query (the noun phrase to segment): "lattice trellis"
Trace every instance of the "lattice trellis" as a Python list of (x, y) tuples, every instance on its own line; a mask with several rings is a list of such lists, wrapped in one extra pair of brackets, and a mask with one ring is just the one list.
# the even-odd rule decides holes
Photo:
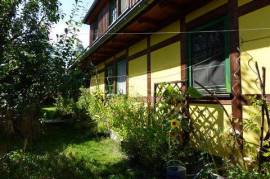
[[(155, 108), (158, 108), (158, 103), (160, 103), (162, 101), (166, 100), (166, 89), (170, 88), (171, 87), (176, 91), (175, 95), (182, 95), (178, 97), (178, 101), (173, 101), (171, 102), (176, 102), (176, 104), (181, 104), (181, 110), (180, 108), (180, 112), (177, 108), (177, 112), (178, 111), (186, 117), (188, 117), (188, 112), (189, 110), (187, 89), (186, 81), (172, 81), (174, 82), (170, 82), (158, 83), (154, 84), (154, 102)], [(180, 107), (179, 105), (176, 106), (178, 106)], [(181, 101), (180, 99), (181, 97)], [(174, 103), (173, 105), (175, 105)]]
[(164, 123), (175, 119), (176, 120), (181, 121), (180, 127), (183, 129), (180, 137), (183, 144), (187, 142), (189, 138), (190, 123), (189, 116), (189, 105), (188, 100), (187, 85), (186, 81), (175, 81), (171, 82), (157, 83), (154, 86), (154, 105), (155, 109), (157, 112), (159, 119), (164, 120)]

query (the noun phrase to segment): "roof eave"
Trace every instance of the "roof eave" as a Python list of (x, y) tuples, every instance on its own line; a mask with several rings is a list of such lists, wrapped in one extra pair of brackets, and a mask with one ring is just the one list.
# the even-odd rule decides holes
[(125, 13), (127, 14), (123, 16), (118, 19), (117, 20), (107, 31), (104, 35), (99, 38), (78, 60), (78, 64), (79, 63), (86, 59), (91, 54), (96, 50), (105, 42), (110, 38), (116, 33), (118, 32), (126, 25), (138, 15), (143, 11), (151, 4), (156, 1), (154, 0), (150, 0), (146, 1), (142, 0), (136, 5), (132, 8), (131, 8), (129, 12)]
[(88, 24), (88, 19), (91, 13), (92, 13), (96, 6), (98, 2), (98, 0), (94, 0), (94, 1), (89, 9), (82, 22), (86, 24)]

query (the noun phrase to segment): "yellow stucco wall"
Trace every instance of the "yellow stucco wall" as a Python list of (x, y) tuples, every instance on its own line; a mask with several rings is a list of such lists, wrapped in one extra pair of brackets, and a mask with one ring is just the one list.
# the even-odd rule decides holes
[(150, 42), (151, 46), (163, 41), (167, 39), (176, 35), (178, 34), (174, 33), (169, 33), (172, 32), (180, 32), (180, 21), (178, 21), (180, 20), (176, 21), (158, 31), (159, 32), (168, 32), (164, 34), (155, 34), (151, 35), (151, 39)]
[[(206, 150), (211, 153), (217, 155), (222, 155), (227, 156), (230, 151), (225, 147), (226, 145), (225, 141), (227, 140), (226, 135), (230, 133), (231, 126), (230, 121), (228, 117), (220, 105), (212, 104), (190, 104), (190, 113), (193, 127), (193, 131), (191, 134), (191, 139), (193, 146), (201, 150)], [(223, 105), (231, 118), (231, 105)]]
[(176, 43), (170, 45), (155, 51), (151, 53), (151, 94), (153, 97), (154, 91), (154, 84), (156, 83), (173, 81), (180, 80), (181, 78), (180, 49), (180, 42), (176, 42)]
[(229, 1), (227, 0), (215, 0), (202, 7), (190, 13), (186, 16), (186, 22), (189, 22), (205, 14), (210, 11), (215, 9), (227, 3)]
[(98, 88), (101, 92), (105, 92), (105, 86), (104, 82), (105, 74), (103, 71), (102, 73), (100, 73), (96, 75), (94, 75), (91, 77), (90, 90), (92, 92), (96, 91)]
[[(267, 74), (266, 75), (266, 93), (270, 94), (270, 83), (268, 82), (270, 79), (270, 59), (269, 61), (270, 53), (270, 30), (251, 30), (249, 31), (245, 29), (269, 28), (270, 28), (270, 19), (269, 21), (270, 13), (270, 5), (240, 17), (239, 22), (240, 34), (239, 32), (240, 40), (240, 47), (242, 52), (241, 59), (242, 90), (243, 94), (260, 94), (259, 86), (257, 83), (257, 78), (256, 74), (251, 69), (255, 70), (254, 61), (258, 61), (259, 67), (263, 66), (266, 67)], [(253, 58), (252, 62), (250, 60)]]
[(241, 6), (248, 3), (252, 1), (253, 0), (238, 0), (238, 6)]
[(129, 96), (134, 97), (144, 96), (145, 98), (147, 95), (147, 55), (140, 57), (131, 61), (128, 63), (129, 79), (128, 83), (129, 85), (128, 90), (129, 88)]
[(146, 49), (147, 47), (147, 39), (144, 39), (135, 44), (130, 47), (129, 48), (129, 53), (128, 51), (129, 55), (130, 56), (141, 51)]

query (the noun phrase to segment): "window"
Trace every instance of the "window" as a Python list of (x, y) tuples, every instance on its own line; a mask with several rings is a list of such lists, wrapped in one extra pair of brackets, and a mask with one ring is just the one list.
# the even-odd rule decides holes
[(113, 94), (114, 92), (114, 79), (113, 77), (114, 69), (112, 65), (110, 66), (108, 66), (106, 72), (106, 93), (109, 94)]
[[(211, 91), (217, 94), (231, 93), (230, 71), (230, 66), (228, 46), (228, 35), (226, 32), (222, 32), (222, 30), (227, 28), (226, 17), (221, 19), (217, 20), (195, 30), (194, 33), (189, 34), (188, 38), (189, 50), (189, 81), (190, 85), (196, 88), (203, 93), (206, 92), (195, 82), (198, 82)], [(206, 31), (204, 32), (195, 32), (197, 31)]]
[(120, 6), (119, 4), (120, 10), (120, 14), (124, 13), (128, 8), (128, 0), (119, 0)]
[(117, 0), (110, 0), (109, 11), (109, 24), (111, 24), (116, 20), (118, 15), (117, 12), (117, 8), (116, 3), (117, 5)]
[(126, 71), (127, 67), (127, 63), (126, 60), (122, 60), (117, 63), (117, 94), (126, 94), (126, 75), (127, 75)]
[[(126, 89), (127, 69), (127, 62), (126, 60), (123, 60), (119, 61), (115, 64), (111, 65), (106, 68), (106, 93), (110, 95), (114, 94), (116, 90), (116, 93), (119, 94), (126, 94)], [(115, 87), (114, 85), (115, 83), (116, 85)], [(118, 77), (115, 77), (116, 76)], [(116, 89), (115, 88), (116, 86)]]

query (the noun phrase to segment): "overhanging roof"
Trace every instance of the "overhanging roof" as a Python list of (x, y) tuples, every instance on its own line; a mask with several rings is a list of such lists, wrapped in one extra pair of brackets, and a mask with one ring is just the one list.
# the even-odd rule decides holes
[(97, 17), (96, 13), (97, 15), (104, 6), (104, 4), (109, 0), (94, 0), (94, 1), (91, 6), (83, 20), (83, 23), (87, 24), (91, 25), (89, 24)]
[(86, 67), (85, 62), (91, 62), (97, 63), (108, 58), (121, 51), (127, 47), (131, 44), (141, 39), (145, 38), (145, 35), (139, 34), (137, 33), (154, 32), (165, 26), (167, 24), (179, 18), (185, 14), (197, 8), (210, 1), (211, 0), (199, 0), (195, 3), (188, 0), (143, 0), (138, 3), (131, 9), (127, 12), (119, 17), (115, 23), (110, 26), (106, 33), (102, 36), (83, 54), (79, 60), (82, 66)]

